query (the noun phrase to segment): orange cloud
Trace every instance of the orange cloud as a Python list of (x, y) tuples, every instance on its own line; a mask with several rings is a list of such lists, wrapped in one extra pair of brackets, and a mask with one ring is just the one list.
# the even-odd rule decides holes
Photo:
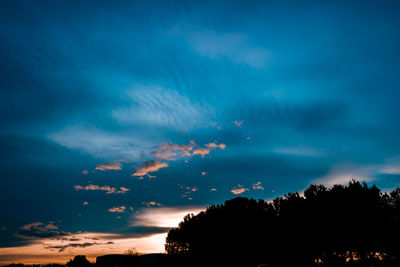
[(206, 147), (211, 148), (219, 148), (223, 150), (226, 148), (226, 145), (222, 143), (220, 144), (219, 145), (214, 142), (215, 143), (212, 143), (206, 144)]
[(125, 206), (121, 206), (119, 207), (115, 207), (108, 209), (109, 212), (114, 213), (124, 213), (126, 209), (126, 208)]
[(96, 165), (96, 170), (104, 171), (113, 170), (120, 170), (122, 169), (122, 165), (120, 163), (116, 162), (117, 163), (104, 163)]
[(76, 185), (74, 186), (75, 190), (80, 190), (93, 191), (97, 190), (102, 191), (106, 191), (106, 194), (124, 194), (130, 190), (129, 188), (121, 187), (120, 186), (120, 190), (117, 190), (116, 188), (108, 186), (101, 186), (89, 184), (89, 185), (84, 186)]
[(81, 204), (85, 206), (89, 205), (90, 204), (86, 201), (85, 201)]
[(210, 150), (208, 149), (202, 148), (198, 148), (194, 150), (192, 154), (195, 155), (201, 155), (202, 159), (203, 158), (210, 153)]
[(154, 151), (152, 154), (158, 158), (166, 160), (176, 160), (176, 158), (184, 157), (187, 156), (191, 156), (191, 152), (196, 144), (193, 140), (187, 145), (181, 145), (183, 144), (178, 145), (170, 143), (168, 143), (164, 144), (159, 147), (158, 151)]
[(202, 177), (203, 176), (207, 175), (207, 172), (203, 172), (205, 171), (201, 172)]
[(245, 188), (239, 184), (238, 186), (233, 188), (230, 192), (234, 193), (232, 194), (238, 195), (244, 193), (244, 192), (250, 190), (247, 188)]
[(148, 207), (153, 206), (162, 206), (162, 204), (154, 201), (149, 201), (151, 202), (142, 202), (142, 204)]
[(264, 190), (264, 187), (261, 186), (261, 182), (260, 181), (256, 183), (252, 186), (253, 190)]
[(148, 175), (148, 173), (155, 172), (162, 168), (164, 168), (168, 167), (168, 164), (163, 162), (157, 161), (152, 161), (144, 164), (137, 169), (136, 172), (131, 175), (132, 176), (137, 176), (142, 177), (140, 176)]

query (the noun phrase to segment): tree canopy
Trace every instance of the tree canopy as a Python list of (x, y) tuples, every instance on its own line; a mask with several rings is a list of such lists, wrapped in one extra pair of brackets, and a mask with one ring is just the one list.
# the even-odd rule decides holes
[(400, 188), (390, 193), (383, 193), (375, 185), (370, 187), (365, 183), (353, 181), (346, 186), (338, 185), (328, 188), (322, 185), (311, 185), (302, 193), (289, 193), (270, 202), (239, 197), (227, 201), (223, 204), (210, 206), (207, 210), (196, 215), (190, 214), (185, 217), (178, 227), (170, 230), (167, 237), (165, 247), (168, 254), (181, 255), (195, 259), (197, 262), (220, 263), (249, 266), (266, 263), (282, 266), (295, 266), (292, 264), (312, 265), (316, 264), (337, 266), (347, 262), (368, 263), (388, 261), (400, 258)]

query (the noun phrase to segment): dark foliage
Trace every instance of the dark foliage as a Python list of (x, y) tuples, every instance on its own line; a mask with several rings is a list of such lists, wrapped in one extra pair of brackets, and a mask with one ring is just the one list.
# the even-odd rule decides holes
[(86, 258), (86, 256), (82, 255), (76, 255), (73, 260), (70, 260), (65, 264), (69, 267), (87, 267), (91, 265), (91, 264)]
[(298, 193), (291, 193), (275, 199), (271, 203), (241, 197), (226, 201), (223, 205), (212, 206), (195, 216), (188, 214), (177, 228), (171, 229), (168, 234), (165, 247), (168, 254), (183, 256), (201, 264), (225, 266), (255, 266), (265, 262), (273, 266), (310, 266), (314, 265), (333, 266), (347, 265), (362, 266), (398, 266), (400, 247), (400, 188), (389, 194), (384, 194), (375, 186), (370, 187), (366, 184), (353, 181), (348, 186), (336, 185), (330, 188), (320, 185), (312, 185), (306, 189), (303, 197)]

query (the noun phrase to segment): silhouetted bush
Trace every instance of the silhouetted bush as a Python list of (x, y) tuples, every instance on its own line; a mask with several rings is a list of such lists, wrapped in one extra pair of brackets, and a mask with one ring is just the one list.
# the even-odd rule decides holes
[(303, 196), (298, 193), (291, 193), (268, 202), (240, 197), (227, 201), (222, 205), (212, 206), (197, 215), (187, 215), (177, 228), (171, 229), (168, 234), (165, 247), (168, 254), (184, 256), (202, 264), (226, 266), (256, 266), (262, 263), (267, 263), (273, 266), (309, 266), (313, 265), (336, 266), (344, 265), (361, 266), (380, 266), (398, 263), (400, 248), (400, 188), (389, 194), (383, 193), (375, 186), (368, 187), (366, 183), (352, 181), (346, 186), (338, 185), (328, 188), (322, 185), (312, 185), (306, 189)]
[(69, 267), (86, 267), (91, 265), (91, 264), (86, 258), (86, 256), (82, 255), (76, 255), (73, 260), (70, 260), (65, 264)]

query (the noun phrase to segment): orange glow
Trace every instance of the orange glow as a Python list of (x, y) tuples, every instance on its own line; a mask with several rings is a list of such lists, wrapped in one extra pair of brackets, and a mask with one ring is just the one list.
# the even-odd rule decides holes
[[(34, 241), (30, 244), (16, 247), (8, 247), (0, 248), (0, 264), (20, 263), (29, 264), (52, 263), (58, 263), (65, 264), (71, 258), (77, 255), (86, 255), (90, 262), (94, 262), (97, 256), (109, 254), (121, 254), (127, 249), (134, 247), (140, 252), (149, 253), (163, 253), (165, 240), (167, 233), (155, 234), (150, 236), (133, 238), (126, 238), (107, 233), (82, 233), (78, 234), (74, 234), (73, 238), (83, 240), (79, 242), (91, 242), (96, 244), (84, 247), (67, 247), (61, 252), (59, 247), (67, 245), (70, 241), (59, 239), (43, 239)], [(58, 247), (56, 248), (49, 248), (51, 247)]]

